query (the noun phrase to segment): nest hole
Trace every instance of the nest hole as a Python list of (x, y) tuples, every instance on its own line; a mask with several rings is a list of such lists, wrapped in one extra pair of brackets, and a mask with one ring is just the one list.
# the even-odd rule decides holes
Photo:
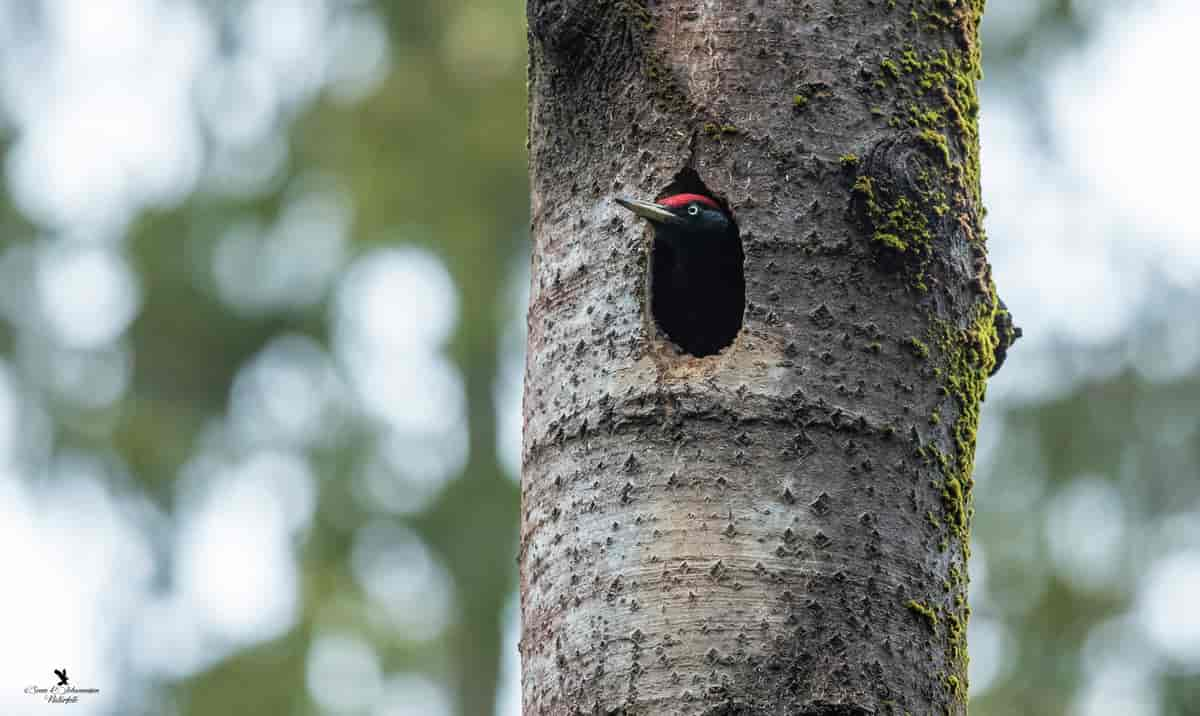
[(686, 354), (696, 357), (715, 355), (732, 344), (742, 329), (745, 309), (744, 249), (736, 220), (726, 200), (710, 190), (694, 169), (685, 168), (658, 194), (657, 201), (663, 201), (683, 195), (696, 195), (707, 198), (712, 204), (698, 200), (678, 207), (683, 224), (656, 227), (651, 253), (649, 284), (651, 314), (659, 331)]

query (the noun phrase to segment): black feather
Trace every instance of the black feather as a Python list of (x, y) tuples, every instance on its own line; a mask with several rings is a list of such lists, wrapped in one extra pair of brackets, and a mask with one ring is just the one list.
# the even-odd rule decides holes
[(656, 224), (651, 266), (651, 310), (657, 325), (669, 339), (692, 356), (705, 356), (715, 354), (732, 343), (741, 328), (745, 305), (744, 254), (737, 228), (732, 219), (721, 211), (705, 208), (693, 217), (684, 207), (675, 212), (686, 221), (681, 224)]

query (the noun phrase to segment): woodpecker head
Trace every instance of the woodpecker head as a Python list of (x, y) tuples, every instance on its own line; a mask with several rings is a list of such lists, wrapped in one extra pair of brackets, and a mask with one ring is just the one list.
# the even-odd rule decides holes
[(617, 203), (654, 224), (656, 237), (683, 249), (687, 248), (687, 242), (699, 239), (723, 239), (734, 235), (734, 225), (730, 216), (713, 198), (699, 194), (685, 193), (665, 197), (656, 203), (632, 199), (616, 198)]
[(680, 193), (652, 202), (627, 199), (615, 199), (620, 205), (651, 222), (654, 228), (653, 249), (650, 253), (650, 308), (656, 323), (665, 335), (686, 353), (698, 357), (716, 354), (732, 343), (741, 328), (745, 304), (744, 254), (737, 227), (731, 215), (715, 199), (702, 194)]

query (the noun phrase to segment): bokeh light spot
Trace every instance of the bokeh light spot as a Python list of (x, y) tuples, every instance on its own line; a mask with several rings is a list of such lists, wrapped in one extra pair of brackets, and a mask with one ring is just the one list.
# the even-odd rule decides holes
[(458, 317), (458, 294), (452, 278), (439, 258), (426, 250), (415, 248), (390, 248), (374, 250), (358, 258), (344, 274), (336, 297), (335, 318), (340, 339), (355, 349), (400, 355), (409, 350), (433, 351), (441, 347), (454, 330)]
[(382, 625), (391, 627), (408, 639), (417, 641), (433, 639), (443, 630), (451, 617), (454, 600), (449, 577), (418, 536), (405, 528), (384, 521), (372, 521), (360, 528), (356, 535), (351, 558), (351, 567), (356, 578), (372, 601), (377, 614), (381, 615)]
[(315, 490), (308, 467), (298, 460), (270, 453), (258, 456), (238, 467), (211, 474), (205, 482), (204, 493), (187, 506), (178, 546), (179, 586), (213, 634), (233, 644), (250, 644), (281, 636), (296, 620), (299, 596), (296, 560), (291, 535), (307, 523), (315, 503)]
[(267, 346), (241, 369), (235, 379), (231, 393), (230, 419), (234, 428), (242, 438), (250, 442), (277, 442), (301, 445), (330, 443), (337, 432), (334, 403), (341, 387), (330, 359), (321, 346), (307, 336), (289, 334), (273, 338)]
[(307, 661), (307, 684), (309, 693), (313, 700), (322, 707), (337, 713), (360, 712), (379, 701), (382, 689), (382, 673), (379, 657), (371, 644), (358, 637), (344, 634), (320, 634), (312, 642)]
[(1200, 558), (1200, 551), (1188, 551), (1168, 555), (1153, 564), (1144, 580), (1138, 600), (1138, 613), (1141, 624), (1156, 645), (1168, 655), (1193, 671), (1200, 671)]
[(1052, 561), (1060, 573), (1079, 589), (1098, 590), (1114, 583), (1123, 568), (1121, 556), (1126, 538), (1125, 517), (1121, 496), (1112, 485), (1095, 476), (1075, 478), (1056, 494), (1045, 513), (1046, 541)]
[(111, 250), (95, 245), (54, 246), (42, 254), (38, 263), (37, 286), (41, 307), (54, 337), (67, 346), (75, 348), (95, 348), (111, 343), (121, 335), (136, 315), (140, 305), (140, 291), (136, 276), (123, 259)]
[(451, 716), (454, 712), (452, 699), (444, 686), (420, 674), (404, 673), (391, 677), (385, 684), (383, 699), (372, 712), (372, 716)]

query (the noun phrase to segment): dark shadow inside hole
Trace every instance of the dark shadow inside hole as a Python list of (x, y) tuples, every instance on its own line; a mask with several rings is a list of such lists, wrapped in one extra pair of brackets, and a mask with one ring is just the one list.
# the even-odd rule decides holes
[(692, 168), (684, 168), (655, 200), (677, 217), (678, 221), (655, 223), (650, 278), (651, 313), (659, 329), (686, 353), (699, 357), (716, 354), (733, 343), (742, 326), (745, 304), (744, 254), (738, 227), (726, 201), (711, 192)]

